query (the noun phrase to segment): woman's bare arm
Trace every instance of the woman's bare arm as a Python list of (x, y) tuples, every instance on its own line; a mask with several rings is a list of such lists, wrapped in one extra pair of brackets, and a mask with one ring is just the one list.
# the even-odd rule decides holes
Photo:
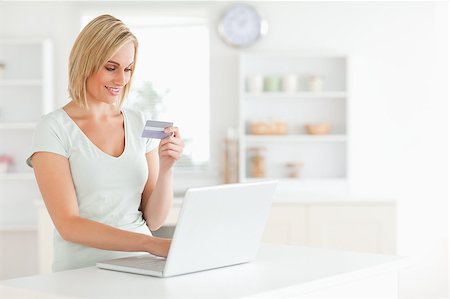
[(169, 169), (161, 171), (159, 164), (158, 149), (154, 149), (154, 150), (146, 154), (146, 156), (148, 167), (148, 179), (142, 194), (141, 209), (143, 211), (145, 219), (149, 228), (153, 231), (161, 227), (164, 223), (172, 207), (173, 195), (172, 169)]
[(162, 226), (167, 217), (172, 206), (173, 198), (173, 166), (177, 160), (181, 157), (184, 147), (184, 142), (181, 137), (179, 128), (174, 126), (165, 128), (164, 132), (170, 136), (161, 140), (158, 148), (146, 154), (148, 169), (148, 179), (142, 195), (141, 208), (148, 225), (151, 230), (155, 230)]
[(32, 158), (34, 171), (39, 188), (48, 211), (56, 228), (64, 240), (81, 244), (87, 246), (107, 250), (136, 252), (139, 251), (148, 252), (160, 256), (167, 256), (170, 245), (170, 240), (127, 231), (119, 229), (94, 221), (80, 217), (75, 190), (72, 180), (68, 159), (60, 155), (47, 152), (36, 152)]

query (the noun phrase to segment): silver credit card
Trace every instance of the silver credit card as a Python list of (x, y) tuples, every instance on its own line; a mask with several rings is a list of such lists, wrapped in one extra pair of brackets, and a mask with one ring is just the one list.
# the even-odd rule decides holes
[(164, 133), (165, 128), (173, 126), (173, 122), (156, 121), (152, 120), (147, 120), (146, 124), (142, 133), (141, 137), (148, 138), (153, 138), (162, 139), (168, 137), (169, 135)]

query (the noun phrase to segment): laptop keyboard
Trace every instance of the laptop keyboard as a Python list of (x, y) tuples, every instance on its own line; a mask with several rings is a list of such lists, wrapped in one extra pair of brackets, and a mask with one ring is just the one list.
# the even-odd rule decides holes
[(135, 268), (152, 270), (162, 272), (165, 266), (166, 260), (167, 259), (148, 255), (145, 256), (135, 257), (120, 259), (116, 260), (114, 264), (122, 266), (132, 267)]

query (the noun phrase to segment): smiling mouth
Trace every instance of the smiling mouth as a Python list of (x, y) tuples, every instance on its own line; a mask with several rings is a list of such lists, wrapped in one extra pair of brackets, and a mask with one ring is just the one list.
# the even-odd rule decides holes
[(109, 92), (111, 94), (115, 96), (119, 94), (121, 89), (122, 88), (117, 88), (105, 86), (105, 87)]

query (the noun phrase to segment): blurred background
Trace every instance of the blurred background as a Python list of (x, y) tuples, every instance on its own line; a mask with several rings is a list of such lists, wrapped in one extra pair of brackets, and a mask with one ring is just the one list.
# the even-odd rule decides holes
[[(186, 150), (175, 171), (175, 203), (167, 224), (154, 234), (170, 236), (174, 228), (184, 192), (189, 187), (277, 178), (280, 183), (264, 237), (266, 242), (399, 255), (411, 257), (410, 265), (400, 272), (400, 298), (434, 298), (448, 296), (448, 15), (448, 1), (410, 2), (368, 2), (250, 1), (245, 3), (225, 1), (139, 1), (42, 2), (0, 1), (0, 279), (4, 279), (48, 272), (51, 264), (52, 225), (41, 199), (31, 169), (26, 166), (34, 127), (41, 116), (67, 103), (67, 61), (74, 40), (84, 25), (97, 15), (108, 13), (122, 19), (138, 37), (140, 44), (133, 90), (129, 96), (126, 106), (144, 111), (149, 118), (173, 121), (180, 128), (186, 143)], [(234, 45), (235, 38), (252, 41), (253, 23), (268, 29), (262, 37), (244, 47)], [(246, 11), (250, 12), (245, 24), (238, 25)], [(235, 14), (230, 9), (243, 4), (247, 5)], [(253, 9), (262, 17), (263, 23), (252, 13)]]

